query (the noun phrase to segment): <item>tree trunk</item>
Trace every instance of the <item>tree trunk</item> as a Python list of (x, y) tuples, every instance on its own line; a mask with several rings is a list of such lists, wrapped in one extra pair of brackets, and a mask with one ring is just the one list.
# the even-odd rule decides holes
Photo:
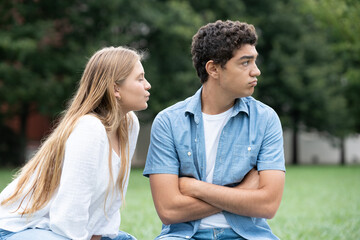
[(345, 157), (345, 141), (344, 137), (341, 137), (340, 140), (340, 165), (344, 165), (343, 166), (346, 164)]
[(296, 124), (293, 129), (292, 144), (292, 164), (294, 165), (298, 165), (298, 127)]
[(22, 165), (26, 162), (26, 158), (27, 138), (27, 122), (29, 114), (29, 106), (27, 103), (23, 103), (21, 107), (20, 120), (20, 132), (19, 137), (20, 147), (19, 152), (20, 150), (19, 158), (17, 164), (18, 165)]

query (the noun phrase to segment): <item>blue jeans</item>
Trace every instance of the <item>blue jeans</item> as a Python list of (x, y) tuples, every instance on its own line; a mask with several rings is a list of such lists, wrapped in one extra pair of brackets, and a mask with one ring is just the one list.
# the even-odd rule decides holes
[(192, 238), (181, 237), (169, 236), (170, 237), (163, 236), (156, 239), (167, 240), (188, 240), (186, 239), (195, 240), (246, 240), (240, 236), (230, 228), (211, 228), (209, 229), (199, 229), (192, 237)]
[[(49, 230), (43, 229), (28, 229), (15, 233), (0, 229), (0, 240), (69, 240), (69, 239), (63, 236), (57, 234)], [(136, 238), (127, 233), (120, 231), (119, 230), (118, 236), (115, 238), (111, 239), (107, 237), (102, 237), (101, 240), (136, 240)]]

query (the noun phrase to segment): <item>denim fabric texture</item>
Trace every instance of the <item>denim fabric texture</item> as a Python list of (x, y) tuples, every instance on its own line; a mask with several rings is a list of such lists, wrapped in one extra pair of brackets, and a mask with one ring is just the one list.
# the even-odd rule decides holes
[(13, 234), (14, 233), (1, 229), (0, 230), (0, 240), (4, 240), (8, 238), (9, 236)]
[[(225, 186), (235, 186), (240, 183), (248, 172), (256, 166), (259, 171), (266, 170), (278, 170), (285, 171), (285, 163), (283, 147), (283, 137), (281, 123), (276, 113), (273, 109), (251, 97), (236, 99), (231, 117), (224, 127), (220, 136), (213, 179), (213, 184)], [(184, 176), (191, 177), (204, 181), (206, 177), (206, 163), (204, 133), (201, 106), (201, 94), (202, 88), (200, 88), (195, 95), (164, 110), (157, 115), (153, 123), (151, 133), (151, 139), (145, 167), (143, 174), (147, 177), (151, 174), (175, 174), (180, 177)], [(272, 232), (265, 219), (248, 217), (238, 215), (224, 211), (224, 215), (232, 229), (240, 236), (247, 239), (278, 239)], [(186, 237), (190, 238), (197, 232), (200, 220), (190, 222), (168, 225), (163, 225), (160, 236)]]
[(164, 236), (156, 239), (163, 240), (184, 240), (188, 239), (193, 240), (245, 240), (245, 239), (241, 237), (230, 228), (215, 228), (213, 229), (202, 229), (198, 230), (196, 234), (192, 237), (191, 238), (179, 237), (168, 237)]
[[(67, 238), (59, 235), (49, 230), (45, 229), (27, 229), (17, 233), (11, 232), (1, 229), (0, 230), (0, 240), (71, 240)], [(136, 240), (136, 238), (129, 234), (125, 232), (119, 231), (118, 235), (117, 237), (112, 239), (107, 237), (102, 237), (101, 240)]]
[(0, 230), (0, 232), (1, 240), (45, 240), (43, 239), (50, 240), (71, 240), (67, 238), (57, 234), (49, 230), (45, 229), (26, 229), (24, 230), (16, 233), (3, 230)]
[(118, 236), (112, 239), (107, 237), (102, 237), (101, 240), (136, 240), (136, 238), (130, 234), (127, 233), (122, 231), (119, 231)]

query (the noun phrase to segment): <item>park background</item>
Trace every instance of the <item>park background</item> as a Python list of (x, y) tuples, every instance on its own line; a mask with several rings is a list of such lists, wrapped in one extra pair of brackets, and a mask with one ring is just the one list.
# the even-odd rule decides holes
[(59, 0), (0, 0), (0, 189), (6, 186), (17, 169), (30, 158), (44, 137), (56, 126), (56, 121), (74, 92), (88, 58), (101, 47), (125, 45), (145, 52), (145, 59), (143, 63), (147, 78), (152, 86), (148, 110), (137, 113), (142, 127), (135, 156), (126, 205), (122, 211), (122, 228), (132, 233), (140, 239), (152, 239), (160, 230), (160, 222), (153, 207), (147, 179), (141, 176), (148, 146), (150, 126), (155, 115), (164, 108), (193, 94), (201, 86), (192, 65), (190, 51), (191, 39), (200, 26), (218, 19), (229, 19), (249, 22), (255, 26), (259, 37), (257, 48), (259, 54), (258, 65), (262, 73), (255, 91), (254, 97), (274, 108), (280, 117), (283, 125), (285, 142), (284, 146), (287, 166), (287, 180), (282, 204), (276, 217), (270, 221), (275, 233), (282, 239), (360, 239), (360, 27), (360, 2), (356, 0), (254, 0), (203, 0), (199, 1), (183, 0)]

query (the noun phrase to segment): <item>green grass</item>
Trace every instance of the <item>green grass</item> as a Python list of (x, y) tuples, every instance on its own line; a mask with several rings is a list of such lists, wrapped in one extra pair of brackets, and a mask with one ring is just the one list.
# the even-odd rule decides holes
[(16, 170), (12, 169), (10, 169), (0, 168), (0, 190), (1, 190), (6, 187), (9, 182), (11, 181), (13, 176), (16, 172)]
[[(287, 167), (286, 184), (283, 199), (277, 215), (269, 223), (274, 233), (282, 239), (289, 240), (355, 240), (360, 239), (360, 166), (349, 166), (345, 167), (333, 166), (303, 166), (299, 167)], [(140, 240), (145, 240), (152, 239), (159, 234), (161, 227), (161, 223), (156, 214), (153, 204), (150, 191), (148, 179), (142, 176), (142, 170), (138, 169), (133, 169), (131, 173), (129, 186), (126, 198), (126, 205), (121, 209), (122, 215), (121, 229), (134, 235)], [(4, 188), (11, 179), (11, 171), (7, 169), (0, 169), (0, 189)]]
[(130, 175), (130, 179), (126, 197), (125, 205), (121, 209), (121, 225), (120, 229), (129, 233), (135, 236), (140, 240), (147, 240), (153, 239), (160, 233), (162, 224), (160, 220), (157, 215), (153, 202), (151, 194), (149, 180), (142, 176), (142, 169), (133, 169)]
[(360, 239), (360, 166), (339, 167), (337, 166), (308, 166), (304, 167), (289, 167), (287, 171), (286, 184), (283, 199), (280, 207), (275, 218), (269, 221), (273, 231), (282, 239), (292, 239), (311, 240), (316, 239), (337, 240)]

